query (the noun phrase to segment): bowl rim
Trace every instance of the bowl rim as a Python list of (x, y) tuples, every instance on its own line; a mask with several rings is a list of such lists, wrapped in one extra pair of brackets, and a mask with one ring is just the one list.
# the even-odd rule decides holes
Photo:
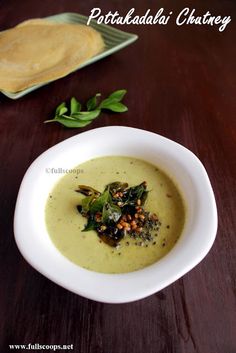
[[(178, 279), (188, 272), (200, 262), (207, 254), (212, 246), (216, 236), (217, 228), (217, 210), (214, 195), (206, 170), (198, 158), (188, 149), (172, 140), (150, 131), (124, 126), (107, 126), (93, 129), (80, 133), (53, 146), (37, 157), (27, 170), (22, 181), (17, 198), (14, 217), (14, 233), (16, 243), (21, 253), (27, 262), (39, 272), (57, 284), (75, 293), (90, 299), (106, 303), (125, 303), (144, 298), (164, 288)], [(177, 251), (175, 260), (173, 249), (177, 248), (178, 242), (171, 251), (155, 264), (133, 272), (118, 274), (105, 274), (87, 270), (76, 265), (62, 255), (52, 243), (55, 253), (52, 259), (47, 258), (47, 251), (40, 245), (34, 250), (29, 234), (37, 241), (31, 217), (24, 217), (29, 203), (34, 201), (29, 200), (30, 189), (35, 182), (33, 178), (39, 173), (39, 169), (55, 156), (70, 150), (75, 146), (85, 143), (93, 138), (103, 139), (111, 135), (114, 139), (121, 131), (123, 136), (141, 140), (141, 138), (152, 141), (154, 150), (156, 141), (162, 146), (165, 152), (169, 149), (170, 154), (182, 152), (181, 162), (192, 174), (194, 186), (198, 187), (199, 199), (203, 208), (205, 202), (209, 206), (203, 211), (208, 213), (208, 217), (204, 220), (204, 224), (196, 225), (196, 231), (201, 232), (206, 229), (205, 237), (201, 237), (201, 244), (197, 244), (194, 252), (193, 245), (181, 244), (179, 252), (186, 257), (186, 262), (179, 264), (181, 258)], [(194, 173), (198, 173), (198, 179), (194, 178)], [(64, 176), (60, 175), (58, 179)], [(55, 268), (61, 271), (55, 271)], [(191, 249), (192, 253), (188, 253)]]

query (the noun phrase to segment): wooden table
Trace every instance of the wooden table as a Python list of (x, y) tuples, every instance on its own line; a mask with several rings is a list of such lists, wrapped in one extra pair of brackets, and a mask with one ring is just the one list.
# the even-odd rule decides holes
[[(0, 353), (9, 352), (8, 344), (73, 344), (74, 352), (85, 353), (236, 353), (236, 240), (235, 189), (236, 168), (235, 159), (236, 135), (236, 85), (235, 14), (236, 6), (234, 1), (207, 1), (195, 5), (200, 15), (208, 11), (222, 15), (231, 15), (233, 20), (221, 34), (216, 27), (200, 26), (176, 26), (174, 21), (165, 26), (120, 26), (120, 28), (139, 34), (139, 40), (124, 50), (40, 89), (16, 101), (0, 96), (0, 111), (1, 117), (0, 132), (1, 180), (0, 187), (1, 209), (1, 233), (0, 242), (1, 264), (0, 321), (1, 343)], [(123, 305), (111, 305), (94, 302), (73, 294), (51, 282), (37, 272), (23, 259), (15, 244), (12, 230), (14, 208), (19, 185), (26, 170), (32, 161), (45, 150), (57, 143), (84, 130), (65, 129), (56, 124), (46, 125), (42, 122), (51, 116), (57, 104), (74, 95), (83, 101), (96, 92), (107, 94), (118, 88), (126, 88), (128, 92), (126, 102), (129, 108), (128, 113), (120, 115), (103, 115), (87, 129), (110, 125), (126, 125), (150, 130), (179, 142), (194, 152), (205, 165), (212, 183), (217, 202), (219, 217), (219, 226), (216, 240), (209, 254), (196, 268), (167, 288), (143, 300)], [(144, 14), (149, 6), (153, 11), (162, 6), (177, 13), (187, 5), (181, 1), (174, 2), (165, 0), (160, 4), (154, 1), (117, 1), (109, 5), (107, 1), (45, 0), (41, 2), (29, 0), (25, 1), (1, 0), (0, 17), (1, 31), (31, 17), (39, 17), (67, 11), (79, 12), (88, 15), (93, 7), (101, 7), (104, 12), (118, 10), (123, 15), (133, 6), (139, 14)]]

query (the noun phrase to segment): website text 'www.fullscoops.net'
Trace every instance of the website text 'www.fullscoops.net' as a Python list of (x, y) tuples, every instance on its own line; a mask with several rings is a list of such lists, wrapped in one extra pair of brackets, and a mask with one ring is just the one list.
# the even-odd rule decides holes
[(29, 343), (27, 344), (9, 344), (9, 349), (12, 350), (49, 350), (53, 351), (64, 350), (70, 351), (68, 350), (73, 350), (73, 344), (65, 344), (61, 345), (51, 344), (43, 344), (35, 343), (33, 344)]

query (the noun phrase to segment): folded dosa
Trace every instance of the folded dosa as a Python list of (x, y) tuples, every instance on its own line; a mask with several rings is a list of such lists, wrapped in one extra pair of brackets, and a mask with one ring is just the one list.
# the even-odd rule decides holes
[(53, 23), (42, 19), (33, 19), (24, 22), (13, 28), (0, 33), (0, 89), (11, 92), (17, 92), (34, 85), (44, 83), (64, 76), (77, 68), (85, 61), (102, 51), (104, 44), (102, 37), (96, 30), (86, 25)]

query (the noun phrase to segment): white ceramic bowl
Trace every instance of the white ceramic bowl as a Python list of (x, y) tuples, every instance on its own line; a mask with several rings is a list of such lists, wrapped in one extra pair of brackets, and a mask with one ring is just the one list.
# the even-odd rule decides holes
[[(141, 299), (162, 289), (175, 281), (193, 268), (206, 256), (214, 241), (217, 229), (217, 211), (214, 196), (210, 182), (204, 167), (196, 156), (186, 148), (168, 139), (153, 133), (133, 128), (112, 126), (110, 127), (100, 128), (81, 133), (58, 144), (46, 151), (34, 161), (25, 174), (19, 192), (16, 205), (14, 224), (15, 239), (19, 249), (26, 260), (38, 271), (56, 283), (69, 290), (82, 296), (98, 301), (109, 303), (122, 303)], [(45, 223), (45, 205), (49, 193), (58, 179), (62, 177), (62, 174), (47, 173), (48, 168), (61, 168), (70, 169), (90, 159), (107, 155), (118, 155), (138, 157), (162, 168), (176, 181), (185, 201), (187, 209), (187, 218), (183, 233), (175, 246), (164, 258), (152, 265), (140, 270), (124, 274), (106, 274), (98, 273), (84, 269), (73, 263), (61, 254), (53, 244), (48, 234)]]

